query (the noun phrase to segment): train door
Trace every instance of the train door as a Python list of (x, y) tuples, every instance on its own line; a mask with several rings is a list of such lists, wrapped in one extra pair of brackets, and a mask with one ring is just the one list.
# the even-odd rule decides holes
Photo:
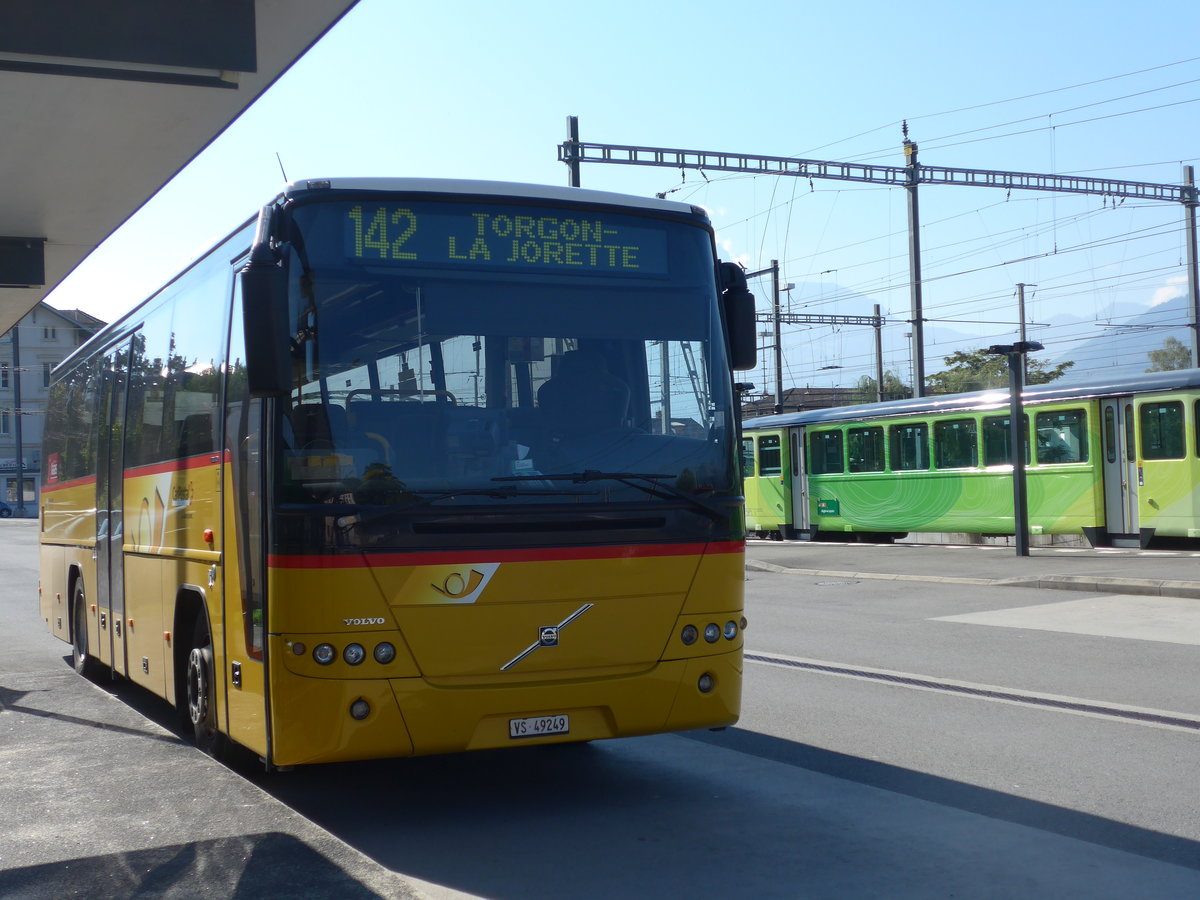
[(123, 443), (129, 346), (125, 344), (107, 352), (101, 359), (102, 372), (97, 459), (96, 504), (99, 525), (95, 547), (97, 579), (97, 609), (99, 629), (98, 657), (118, 674), (126, 674), (124, 617), (125, 609), (123, 535)]
[(1130, 396), (1107, 398), (1101, 402), (1102, 438), (1106, 529), (1110, 535), (1130, 535), (1139, 533), (1137, 509), (1138, 472), (1133, 402)]
[(790, 430), (789, 435), (790, 446), (792, 526), (794, 535), (811, 536), (812, 523), (810, 516), (805, 447), (805, 428), (799, 427)]

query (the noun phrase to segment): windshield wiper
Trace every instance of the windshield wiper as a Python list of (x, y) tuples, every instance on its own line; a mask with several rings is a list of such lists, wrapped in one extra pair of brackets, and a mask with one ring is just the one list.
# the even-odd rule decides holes
[(594, 494), (594, 491), (558, 490), (522, 490), (513, 485), (487, 488), (478, 488), (450, 489), (439, 491), (404, 490), (407, 502), (373, 508), (337, 518), (338, 527), (347, 527), (371, 522), (430, 505), (438, 501), (463, 496), (483, 496), (499, 499), (508, 499), (516, 497), (563, 496), (577, 496)]
[(662, 479), (674, 479), (674, 475), (630, 472), (607, 472), (590, 469), (579, 472), (495, 477), (492, 481), (503, 482), (536, 481), (569, 481), (580, 484), (603, 480), (614, 480), (662, 499), (680, 499), (689, 504), (692, 509), (718, 522), (727, 521), (728, 513)]

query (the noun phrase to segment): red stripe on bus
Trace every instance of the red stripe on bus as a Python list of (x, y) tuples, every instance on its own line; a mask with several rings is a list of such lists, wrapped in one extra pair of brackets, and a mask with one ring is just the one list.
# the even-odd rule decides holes
[(563, 547), (502, 550), (492, 549), (436, 551), (340, 554), (287, 555), (273, 554), (268, 557), (268, 565), (273, 568), (292, 569), (309, 569), (444, 565), (464, 564), (484, 561), (505, 563), (513, 562), (557, 561), (684, 556), (738, 553), (744, 552), (744, 541), (655, 545), (589, 547)]
[[(125, 478), (139, 477), (194, 469), (217, 464), (223, 460), (229, 463), (231, 454), (227, 451), (223, 453), (211, 452), (180, 459), (172, 460), (125, 469), (123, 474)], [(45, 483), (41, 492), (46, 493), (76, 487), (95, 485), (97, 478), (94, 474), (83, 477), (56, 483)]]
[(123, 474), (127, 478), (146, 476), (193, 469), (220, 463), (222, 454), (216, 451), (212, 451), (184, 458), (172, 460), (126, 469)]

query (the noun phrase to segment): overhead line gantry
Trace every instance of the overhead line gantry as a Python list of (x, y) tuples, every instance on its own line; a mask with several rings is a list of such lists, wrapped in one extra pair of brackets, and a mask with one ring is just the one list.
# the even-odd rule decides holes
[(910, 261), (910, 284), (914, 391), (917, 397), (925, 395), (922, 284), (920, 265), (918, 184), (933, 184), (1082, 194), (1181, 203), (1184, 207), (1187, 236), (1188, 272), (1193, 363), (1200, 364), (1200, 263), (1197, 252), (1196, 208), (1200, 200), (1192, 166), (1183, 166), (1183, 184), (1164, 184), (1091, 177), (918, 165), (917, 144), (907, 139), (907, 124), (903, 144), (906, 165), (894, 166), (736, 153), (586, 142), (579, 141), (578, 118), (568, 116), (568, 139), (558, 146), (558, 159), (569, 167), (569, 185), (579, 187), (581, 163), (592, 163), (730, 172), (846, 181), (904, 187), (908, 194)]

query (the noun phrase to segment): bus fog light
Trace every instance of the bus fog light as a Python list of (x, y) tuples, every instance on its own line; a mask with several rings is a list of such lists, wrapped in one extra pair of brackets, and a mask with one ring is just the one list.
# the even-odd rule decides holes
[(704, 636), (705, 640), (710, 643), (714, 643), (721, 637), (721, 628), (715, 623), (710, 623), (704, 627)]
[(303, 656), (307, 651), (306, 645), (302, 642), (293, 642), (291, 648), (293, 653), (298, 656)]
[(354, 666), (362, 663), (365, 658), (365, 651), (361, 644), (351, 643), (343, 650), (343, 658), (347, 664)]
[(328, 665), (333, 662), (336, 657), (336, 650), (331, 644), (323, 643), (316, 646), (313, 651), (313, 657), (316, 662), (321, 665)]
[(723, 634), (727, 640), (733, 640), (736, 636), (738, 632), (738, 624), (732, 620), (725, 623)]
[(697, 641), (699, 634), (698, 629), (693, 625), (689, 624), (684, 626), (681, 632), (680, 638), (683, 644), (690, 646)]
[(381, 664), (387, 664), (394, 660), (396, 655), (396, 649), (391, 643), (383, 642), (375, 646), (373, 653), (374, 659)]
[(362, 720), (367, 718), (371, 711), (369, 703), (364, 699), (360, 698), (353, 702), (350, 708), (350, 715), (357, 720)]
[(699, 677), (697, 685), (698, 689), (701, 693), (708, 693), (712, 691), (715, 685), (714, 677), (709, 673), (704, 673)]

